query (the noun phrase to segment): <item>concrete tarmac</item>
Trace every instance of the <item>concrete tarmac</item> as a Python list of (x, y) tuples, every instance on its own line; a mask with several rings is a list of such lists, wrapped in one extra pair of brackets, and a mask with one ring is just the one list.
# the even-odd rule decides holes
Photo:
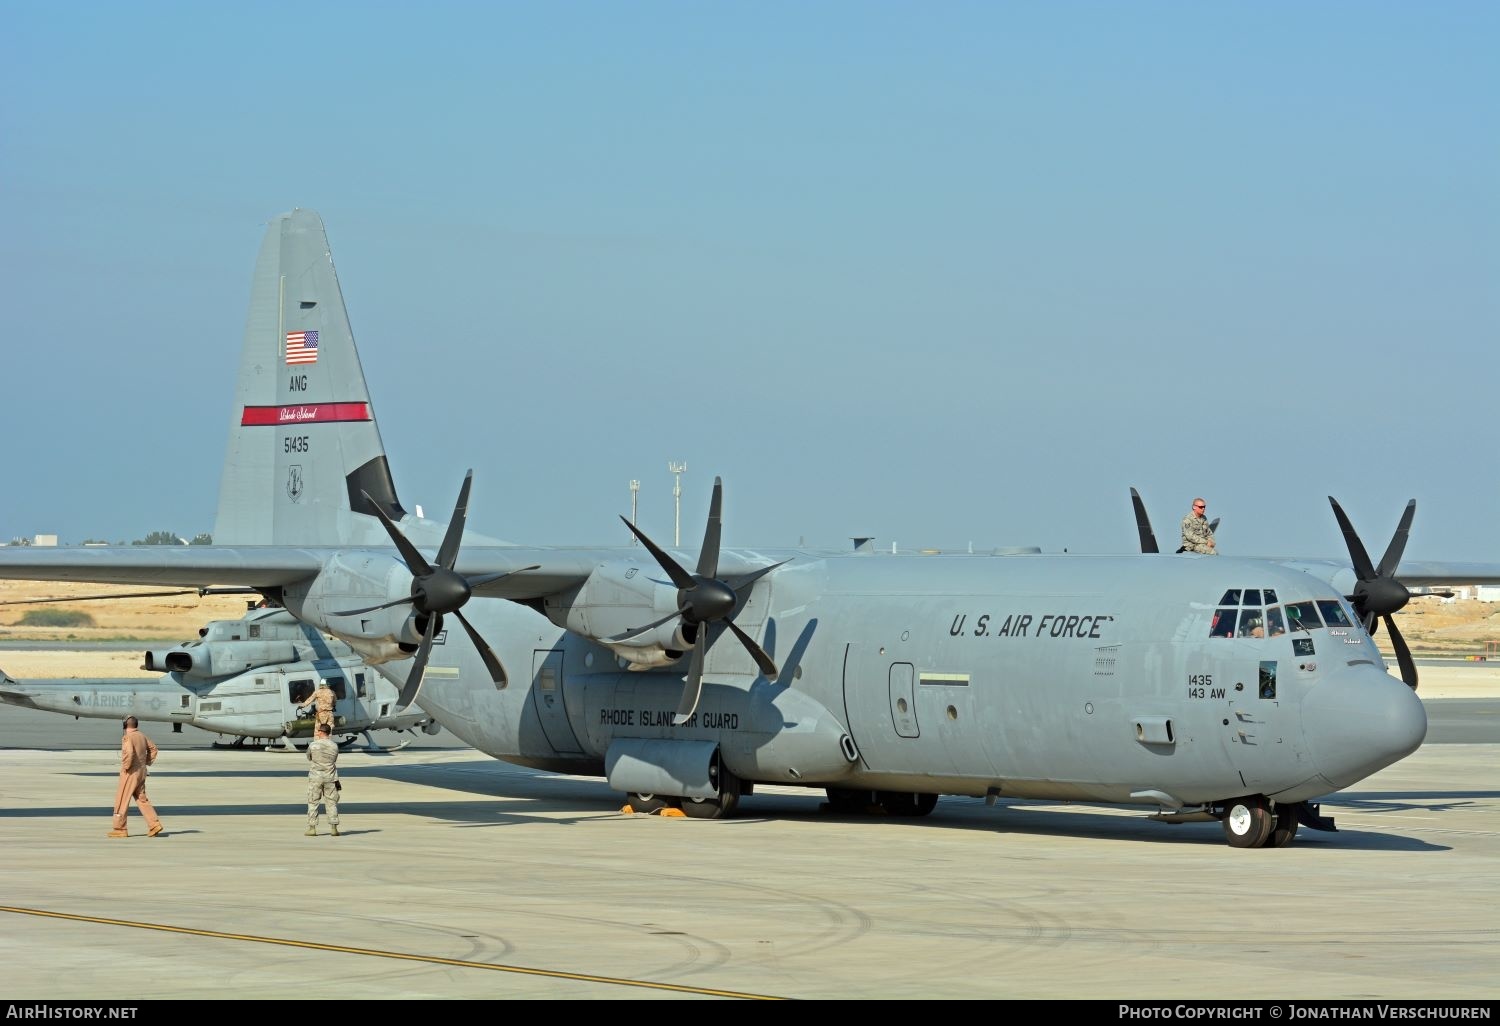
[[(204, 732), (145, 725), (164, 750), (148, 787), (168, 832), (151, 839), (132, 810), (129, 839), (107, 839), (120, 725), (0, 707), (0, 832), (4, 862), (0, 917), (0, 995), (9, 1000), (727, 999), (1467, 1000), (1491, 1004), (1500, 994), (1500, 717), (1500, 668), (1422, 669), (1433, 730), (1418, 753), (1322, 803), (1338, 832), (1302, 831), (1288, 849), (1231, 850), (1217, 823), (1157, 824), (1138, 809), (945, 797), (931, 816), (914, 820), (826, 815), (819, 792), (770, 787), (745, 800), (738, 819), (707, 821), (626, 814), (605, 781), (531, 771), (489, 759), (441, 734), (393, 754), (343, 753), (342, 836), (304, 837), (306, 759), (276, 752), (211, 750)], [(1436, 740), (1440, 719), (1472, 731), (1468, 744)]]

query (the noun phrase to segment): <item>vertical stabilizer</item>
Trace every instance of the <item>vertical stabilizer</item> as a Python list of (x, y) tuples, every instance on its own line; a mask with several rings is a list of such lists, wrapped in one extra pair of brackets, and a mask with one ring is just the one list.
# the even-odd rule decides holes
[(394, 521), (405, 515), (398, 503), (321, 218), (314, 211), (298, 209), (275, 218), (269, 226), (255, 268), (214, 533), (215, 545), (329, 545), (363, 541), (375, 520), (350, 513), (365, 505), (361, 492), (368, 492)]

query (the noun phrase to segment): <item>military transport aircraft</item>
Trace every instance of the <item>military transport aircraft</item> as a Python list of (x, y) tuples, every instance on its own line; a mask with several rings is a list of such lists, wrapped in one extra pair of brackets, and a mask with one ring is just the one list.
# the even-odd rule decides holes
[(638, 530), (641, 547), (537, 548), (505, 544), (466, 530), (472, 474), (464, 478), (447, 524), (408, 513), (398, 500), (320, 216), (298, 209), (271, 222), (254, 275), (212, 546), (0, 550), (0, 577), (169, 586), (249, 586), (292, 617), (342, 641), (457, 737), (490, 756), (529, 767), (604, 777), (641, 812), (671, 807), (690, 817), (722, 817), (763, 784), (825, 789), (833, 810), (923, 816), (945, 795), (1135, 805), (1165, 821), (1218, 820), (1231, 847), (1285, 846), (1302, 825), (1331, 830), (1316, 802), (1407, 756), (1423, 742), (1427, 725), (1413, 667), (1402, 664), (1405, 683), (1389, 674), (1365, 623), (1389, 615), (1409, 584), (1500, 580), (1500, 564), (1400, 564), (1398, 543), (1376, 569), (1347, 529), (1353, 563), (1156, 554), (898, 554), (721, 547), (724, 487), (716, 480), (701, 546), (695, 552), (664, 548)]
[[(345, 748), (363, 736), (366, 750), (387, 751), (406, 747), (418, 727), (431, 735), (441, 728), (418, 706), (400, 707), (398, 687), (366, 665), (345, 643), (324, 637), (283, 608), (252, 608), (239, 620), (214, 620), (201, 629), (199, 638), (179, 645), (146, 651), (141, 669), (165, 671), (161, 677), (100, 680), (56, 679), (14, 680), (0, 670), (0, 703), (86, 718), (119, 719), (132, 714), (142, 721), (169, 722), (178, 733), (185, 724), (235, 739), (215, 747), (244, 747), (247, 742), (265, 742), (270, 750), (294, 750), (294, 739), (313, 737), (313, 718), (300, 712), (321, 678), (327, 680), (336, 697), (334, 735)], [(370, 732), (388, 729), (412, 735), (393, 746), (377, 746)]]

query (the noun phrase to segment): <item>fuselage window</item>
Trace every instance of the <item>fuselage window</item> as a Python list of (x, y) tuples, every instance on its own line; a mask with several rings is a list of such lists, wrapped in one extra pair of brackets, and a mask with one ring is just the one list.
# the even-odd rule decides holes
[(314, 684), (311, 680), (303, 679), (290, 682), (289, 690), (290, 698), (293, 705), (304, 705), (315, 690)]
[(1220, 608), (1215, 614), (1212, 622), (1210, 636), (1230, 638), (1234, 637), (1235, 627), (1238, 610), (1233, 608)]
[(356, 673), (356, 693), (358, 697), (363, 698), (367, 697), (366, 678), (365, 673)]
[(1322, 599), (1317, 601), (1317, 605), (1322, 614), (1325, 621), (1329, 626), (1352, 626), (1350, 619), (1345, 613), (1343, 605), (1339, 600)]

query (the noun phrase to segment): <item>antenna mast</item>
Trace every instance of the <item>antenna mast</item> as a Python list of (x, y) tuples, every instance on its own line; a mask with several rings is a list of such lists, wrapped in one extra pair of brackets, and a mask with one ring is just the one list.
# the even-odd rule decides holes
[(671, 461), (668, 468), (670, 473), (674, 474), (675, 478), (673, 494), (674, 500), (674, 546), (680, 546), (680, 506), (681, 486), (680, 482), (681, 476), (687, 469), (686, 463)]

